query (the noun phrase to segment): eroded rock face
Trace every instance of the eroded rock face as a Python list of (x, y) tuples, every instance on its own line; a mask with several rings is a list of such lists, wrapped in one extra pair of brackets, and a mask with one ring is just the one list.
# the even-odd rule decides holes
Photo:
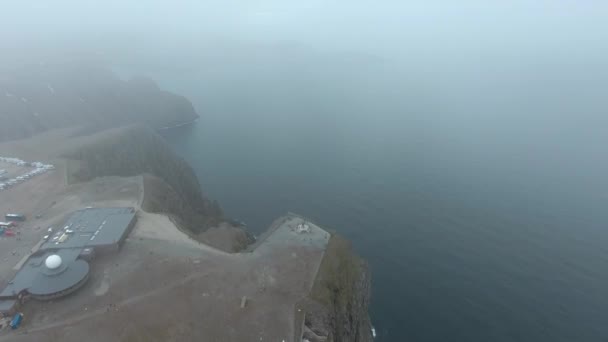
[(337, 307), (334, 312), (333, 320), (334, 324), (332, 330), (334, 342), (345, 342), (349, 341), (356, 342), (363, 342), (374, 341), (371, 332), (371, 324), (368, 309), (370, 302), (371, 279), (367, 264), (363, 262), (361, 266), (361, 275), (355, 283), (350, 301), (346, 307)]
[(368, 311), (370, 302), (371, 288), (371, 278), (367, 263), (361, 262), (361, 275), (354, 285), (355, 289), (347, 310), (341, 310), (336, 313), (336, 322), (339, 323), (333, 330), (336, 335), (335, 342), (345, 341), (362, 342), (372, 341), (371, 330), (371, 323)]
[(320, 273), (314, 286), (311, 300), (303, 305), (306, 311), (305, 325), (302, 337), (312, 342), (322, 341), (331, 342), (364, 342), (373, 341), (371, 330), (371, 323), (368, 312), (371, 296), (371, 277), (368, 264), (353, 253), (347, 241), (334, 235), (331, 241), (320, 269)]

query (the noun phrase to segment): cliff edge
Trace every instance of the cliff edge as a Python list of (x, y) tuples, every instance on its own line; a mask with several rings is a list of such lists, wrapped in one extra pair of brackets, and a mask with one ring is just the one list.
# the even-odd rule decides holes
[(151, 129), (140, 124), (102, 132), (96, 135), (95, 139), (71, 148), (62, 154), (67, 160), (67, 178), (70, 183), (86, 182), (98, 177), (109, 176), (131, 176), (147, 174), (144, 178), (146, 193), (144, 197), (143, 209), (152, 212), (166, 213), (180, 225), (193, 233), (200, 233), (223, 222), (223, 213), (217, 202), (209, 200), (203, 193), (195, 173), (187, 163), (173, 152), (164, 139)]
[(332, 234), (311, 293), (311, 301), (306, 304), (307, 310), (303, 332), (303, 338), (311, 342), (368, 342), (373, 341), (371, 330), (372, 326), (368, 312), (371, 293), (371, 276), (368, 264), (354, 253), (349, 242), (339, 235)]

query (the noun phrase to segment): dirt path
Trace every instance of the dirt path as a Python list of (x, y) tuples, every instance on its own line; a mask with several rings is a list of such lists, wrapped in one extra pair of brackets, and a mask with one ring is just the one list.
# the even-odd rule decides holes
[(234, 257), (235, 254), (228, 253), (194, 240), (178, 229), (172, 221), (166, 216), (161, 214), (149, 213), (139, 210), (138, 215), (138, 224), (132, 233), (132, 237), (137, 238), (142, 238), (160, 240), (195, 248), (208, 253), (230, 257)]
[(16, 334), (8, 334), (0, 336), (0, 341), (8, 341), (18, 336), (41, 332), (46, 330), (68, 326), (72, 325), (77, 323), (106, 313), (111, 314), (112, 311), (120, 310), (121, 307), (123, 307), (140, 302), (146, 299), (177, 287), (182, 286), (191, 281), (205, 277), (208, 273), (195, 273), (183, 278), (160, 287), (148, 292), (133, 296), (109, 307), (105, 307), (90, 311), (87, 312), (75, 317), (43, 325), (30, 329), (26, 329)]

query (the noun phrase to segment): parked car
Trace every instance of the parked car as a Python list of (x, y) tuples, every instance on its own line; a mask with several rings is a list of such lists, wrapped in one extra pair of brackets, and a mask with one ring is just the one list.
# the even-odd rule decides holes
[(10, 323), (10, 327), (13, 329), (17, 329), (21, 324), (23, 319), (23, 314), (21, 313), (16, 313)]

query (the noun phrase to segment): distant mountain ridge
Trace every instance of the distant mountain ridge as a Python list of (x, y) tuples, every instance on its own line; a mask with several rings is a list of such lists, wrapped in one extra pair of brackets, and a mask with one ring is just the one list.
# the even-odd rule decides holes
[(97, 130), (119, 126), (131, 123), (143, 123), (155, 129), (174, 126), (193, 121), (199, 117), (189, 100), (184, 97), (161, 90), (155, 82), (147, 78), (137, 77), (126, 81), (122, 80), (109, 70), (99, 67), (88, 65), (52, 66), (39, 65), (0, 73), (0, 141), (24, 138), (50, 129), (74, 126), (81, 126), (86, 130)]

